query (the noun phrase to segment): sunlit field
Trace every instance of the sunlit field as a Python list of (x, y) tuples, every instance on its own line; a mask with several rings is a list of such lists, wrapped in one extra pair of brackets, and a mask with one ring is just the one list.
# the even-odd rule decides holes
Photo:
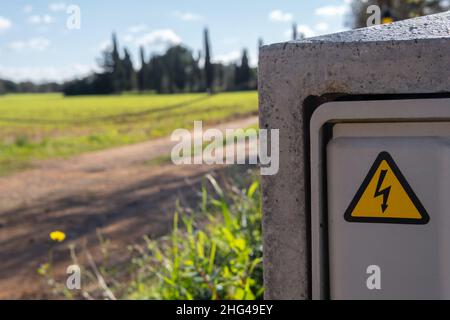
[(0, 175), (28, 167), (32, 160), (75, 155), (83, 152), (104, 149), (126, 144), (130, 144), (168, 135), (176, 128), (192, 128), (194, 120), (203, 120), (206, 125), (257, 113), (257, 92), (238, 92), (212, 95), (200, 94), (157, 95), (133, 95), (66, 97), (58, 94), (46, 94), (8, 95), (0, 97)]

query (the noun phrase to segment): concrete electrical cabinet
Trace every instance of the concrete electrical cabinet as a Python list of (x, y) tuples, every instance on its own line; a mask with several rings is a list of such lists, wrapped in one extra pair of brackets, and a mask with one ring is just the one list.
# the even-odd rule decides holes
[(450, 99), (417, 99), (411, 100), (343, 102), (325, 103), (317, 109), (311, 118), (311, 160), (324, 165), (313, 167), (311, 172), (312, 256), (313, 297), (319, 299), (450, 299), (450, 210), (450, 103)]
[(266, 129), (279, 129), (279, 171), (275, 176), (262, 176), (265, 299), (369, 299), (450, 298), (450, 101), (450, 12), (298, 41), (269, 45), (261, 48), (259, 61), (260, 127)]

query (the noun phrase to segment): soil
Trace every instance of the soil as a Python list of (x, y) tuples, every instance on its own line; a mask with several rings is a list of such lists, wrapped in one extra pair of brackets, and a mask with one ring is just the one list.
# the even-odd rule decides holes
[[(48, 160), (35, 162), (31, 169), (0, 178), (0, 299), (33, 299), (44, 298), (48, 296), (43, 279), (37, 272), (40, 265), (48, 261), (50, 250), (57, 271), (61, 275), (71, 263), (67, 248), (70, 243), (84, 247), (93, 252), (99, 252), (98, 232), (103, 238), (111, 240), (111, 245), (125, 252), (128, 245), (142, 240), (145, 235), (155, 239), (169, 233), (177, 199), (184, 205), (189, 206), (197, 201), (202, 179), (209, 172), (217, 176), (226, 175), (226, 167), (222, 165), (194, 165), (176, 166), (168, 162), (156, 164), (151, 162), (168, 156), (174, 143), (168, 137), (143, 143), (103, 151), (88, 153), (67, 159)], [(258, 122), (256, 117), (252, 117), (214, 126), (219, 129), (245, 128)], [(49, 233), (56, 230), (64, 231), (67, 235), (67, 240), (60, 244), (52, 243), (49, 239)], [(127, 257), (123, 256), (116, 257), (118, 263)]]

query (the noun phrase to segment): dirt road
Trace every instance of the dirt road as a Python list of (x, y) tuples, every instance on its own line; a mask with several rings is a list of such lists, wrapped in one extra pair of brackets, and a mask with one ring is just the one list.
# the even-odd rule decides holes
[[(53, 257), (61, 266), (68, 265), (67, 247), (68, 243), (85, 243), (89, 247), (98, 245), (96, 231), (100, 230), (104, 237), (112, 240), (114, 245), (125, 248), (129, 244), (139, 240), (145, 235), (156, 238), (169, 232), (177, 197), (187, 204), (194, 202), (203, 176), (213, 170), (218, 176), (225, 167), (200, 165), (184, 166), (175, 166), (169, 163), (161, 164), (152, 163), (153, 160), (169, 155), (173, 144), (168, 137), (147, 142), (114, 149), (80, 155), (66, 160), (48, 160), (34, 163), (33, 169), (0, 178), (0, 299), (35, 298), (44, 296), (42, 289), (42, 280), (36, 272), (40, 264), (47, 261), (50, 247), (55, 245), (49, 242), (49, 232), (59, 229), (67, 233), (68, 241), (55, 247)], [(253, 117), (215, 126), (221, 130), (247, 127), (257, 123), (257, 118)]]

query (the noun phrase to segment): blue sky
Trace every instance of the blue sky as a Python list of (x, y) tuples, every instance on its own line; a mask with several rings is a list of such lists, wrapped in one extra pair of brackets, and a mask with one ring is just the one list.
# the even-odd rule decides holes
[[(131, 48), (135, 62), (139, 45), (144, 45), (148, 55), (152, 52), (160, 52), (170, 44), (183, 43), (196, 52), (202, 48), (202, 31), (205, 26), (209, 28), (212, 45), (213, 57), (216, 61), (230, 62), (239, 57), (242, 48), (246, 47), (250, 52), (252, 63), (256, 63), (257, 51), (257, 38), (262, 37), (265, 44), (289, 40), (293, 21), (297, 23), (299, 30), (309, 36), (343, 31), (349, 0), (252, 0), (236, 0), (218, 1), (196, 0), (168, 0), (164, 1), (136, 0), (121, 1), (103, 0), (76, 0), (70, 1), (22, 0), (8, 1), (2, 0), (0, 7), (0, 78), (41, 81), (48, 80), (60, 81), (85, 74), (96, 68), (96, 60), (100, 55), (101, 50), (109, 44), (112, 32), (116, 30), (120, 45)], [(81, 11), (81, 29), (69, 30), (66, 25), (69, 15), (66, 11), (69, 5), (77, 5)]]

